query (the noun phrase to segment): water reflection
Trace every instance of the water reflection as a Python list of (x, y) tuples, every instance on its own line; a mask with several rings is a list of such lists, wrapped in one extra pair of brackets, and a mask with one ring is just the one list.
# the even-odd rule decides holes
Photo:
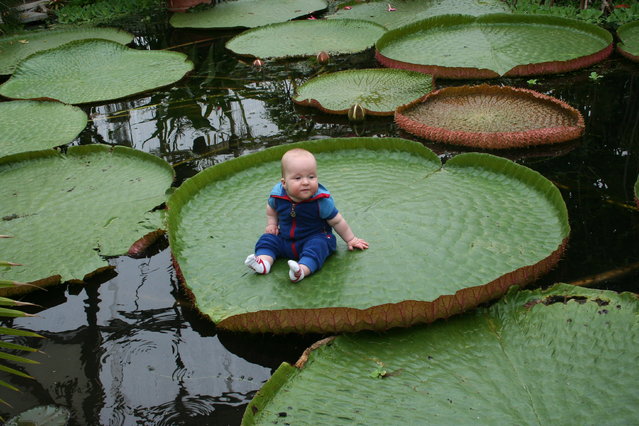
[[(13, 405), (0, 411), (5, 418), (38, 405), (55, 403), (72, 409), (72, 424), (238, 424), (245, 405), (282, 361), (293, 362), (317, 336), (260, 336), (219, 332), (189, 304), (177, 283), (166, 243), (144, 259), (121, 257), (110, 260), (115, 272), (85, 286), (60, 286), (35, 300), (46, 305), (35, 317), (15, 320), (13, 325), (42, 333), (46, 338), (36, 343), (42, 352), (28, 356), (42, 363), (24, 368), (35, 380), (11, 378), (11, 382), (23, 390), (22, 394), (7, 392), (2, 397)], [(371, 52), (339, 58), (322, 67), (310, 60), (270, 63), (259, 69), (227, 52), (223, 46), (232, 33), (174, 30), (161, 26), (136, 29), (136, 46), (147, 49), (171, 48), (186, 53), (196, 66), (194, 72), (174, 86), (114, 102), (84, 106), (92, 120), (74, 144), (102, 143), (124, 145), (157, 155), (174, 165), (178, 174), (176, 185), (206, 167), (270, 146), (314, 138), (346, 136), (413, 137), (398, 131), (391, 118), (374, 118), (354, 127), (345, 118), (294, 105), (290, 99), (297, 85), (320, 72), (376, 66)], [(541, 286), (560, 281), (568, 282), (635, 263), (639, 260), (639, 214), (634, 206), (632, 187), (639, 172), (639, 66), (615, 56), (592, 69), (605, 77), (595, 82), (587, 77), (591, 70), (541, 78), (533, 87), (523, 79), (504, 79), (498, 83), (530, 88), (559, 98), (580, 110), (586, 120), (586, 134), (581, 140), (555, 147), (499, 153), (542, 173), (558, 185), (568, 206), (572, 229), (568, 250), (557, 268), (536, 284)], [(622, 276), (599, 283), (601, 287), (638, 291), (639, 274), (635, 268)], [(422, 141), (445, 160), (464, 150)], [(439, 81), (438, 86), (464, 84), (470, 82)]]

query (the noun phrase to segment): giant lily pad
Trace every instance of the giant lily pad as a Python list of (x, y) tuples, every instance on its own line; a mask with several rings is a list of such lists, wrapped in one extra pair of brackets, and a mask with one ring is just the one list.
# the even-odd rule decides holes
[(217, 3), (214, 7), (207, 9), (190, 13), (179, 13), (173, 14), (169, 21), (172, 26), (178, 28), (221, 28), (244, 27), (252, 28), (269, 24), (282, 22), (326, 8), (328, 3), (324, 0), (237, 0)]
[(96, 38), (109, 40), (123, 44), (129, 44), (133, 39), (133, 34), (114, 28), (103, 28), (79, 27), (77, 28), (70, 28), (36, 31), (15, 35), (0, 37), (0, 74), (11, 74), (19, 62), (31, 54), (41, 51), (54, 48), (75, 40)]
[(356, 20), (305, 20), (273, 24), (245, 31), (226, 42), (226, 47), (237, 54), (265, 58), (276, 58), (312, 56), (324, 51), (330, 54), (340, 54), (357, 53), (373, 46), (375, 42), (386, 30), (383, 26), (368, 21)]
[(380, 0), (367, 2), (349, 2), (343, 5), (334, 13), (327, 16), (327, 19), (359, 19), (371, 21), (380, 24), (390, 30), (427, 18), (445, 14), (450, 14), (452, 10), (456, 13), (476, 16), (491, 13), (506, 13), (511, 11), (506, 3), (498, 0), (398, 0), (389, 2), (388, 0)]
[(85, 127), (87, 122), (87, 116), (85, 112), (77, 107), (56, 102), (24, 101), (0, 102), (0, 157), (21, 152), (51, 148), (68, 143), (74, 140)]
[(427, 19), (387, 32), (376, 43), (376, 59), (385, 66), (415, 70), (446, 78), (494, 78), (502, 75), (516, 76), (565, 72), (589, 66), (607, 57), (612, 51), (612, 35), (607, 31), (595, 25), (565, 18), (531, 15), (491, 14), (477, 17), (462, 15), (444, 15)]
[(390, 69), (364, 69), (360, 70), (350, 70), (320, 75), (307, 81), (298, 88), (293, 100), (297, 104), (316, 107), (328, 113), (346, 114), (351, 106), (358, 104), (364, 108), (370, 115), (391, 115), (398, 106), (416, 99), (431, 91), (433, 86), (432, 76), (418, 72)]
[(620, 26), (617, 30), (617, 34), (620, 38), (620, 42), (617, 46), (618, 51), (624, 56), (636, 62), (639, 62), (639, 21), (634, 21)]
[(194, 67), (184, 54), (178, 52), (135, 50), (107, 40), (91, 39), (67, 43), (59, 47), (34, 54), (20, 63), (9, 80), (0, 86), (0, 95), (16, 99), (30, 99), (45, 98), (56, 99), (69, 104), (80, 104), (121, 98), (171, 84), (180, 79)]
[[(193, 294), (199, 310), (223, 328), (259, 332), (319, 332), (385, 328), (410, 325), (452, 315), (502, 294), (511, 284), (528, 282), (547, 270), (558, 261), (569, 233), (566, 207), (557, 188), (536, 172), (497, 156), (473, 153), (459, 155), (442, 166), (437, 156), (418, 142), (390, 138), (345, 138), (300, 143), (275, 147), (213, 166), (183, 183), (170, 198), (168, 224), (170, 243), (188, 290)], [(370, 242), (369, 250), (349, 253), (342, 241), (322, 269), (297, 285), (291, 284), (285, 259), (277, 261), (269, 275), (250, 274), (243, 262), (264, 230), (266, 198), (280, 175), (280, 156), (295, 145), (317, 153), (320, 181), (333, 192), (337, 206), (358, 236)]]
[(0, 158), (0, 198), (4, 200), (0, 207), (0, 234), (14, 236), (0, 243), (0, 259), (7, 259), (25, 265), (3, 272), (3, 278), (24, 282), (80, 280), (90, 273), (109, 266), (103, 257), (124, 254), (132, 243), (161, 226), (159, 217), (150, 211), (165, 200), (165, 192), (171, 184), (174, 174), (169, 164), (154, 156), (128, 148), (99, 145), (70, 147), (65, 155), (51, 149)]
[(422, 138), (453, 144), (484, 148), (512, 148), (565, 142), (581, 136), (585, 127), (582, 115), (575, 109), (560, 100), (531, 90), (500, 86), (479, 85), (474, 86), (449, 87), (429, 93), (421, 99), (398, 108), (395, 114), (395, 121), (403, 129)]
[(511, 424), (634, 424), (639, 416), (639, 371), (636, 367), (636, 355), (639, 351), (639, 302), (636, 295), (578, 288), (563, 284), (545, 290), (511, 292), (495, 305), (442, 322), (383, 334), (364, 333), (340, 336), (305, 355), (295, 367), (283, 363), (246, 408), (242, 424), (364, 424), (369, 425), (410, 424)]

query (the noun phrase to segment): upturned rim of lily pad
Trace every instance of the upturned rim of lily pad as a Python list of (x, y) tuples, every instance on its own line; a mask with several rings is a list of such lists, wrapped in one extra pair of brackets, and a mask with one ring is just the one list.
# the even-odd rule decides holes
[[(639, 56), (631, 53), (625, 49), (624, 38), (624, 32), (629, 31), (627, 30), (635, 29), (635, 27), (639, 27), (639, 20), (621, 25), (617, 30), (617, 36), (619, 37), (620, 41), (616, 46), (617, 51), (626, 58), (635, 62), (639, 62)], [(636, 29), (639, 31), (639, 28)]]
[[(561, 100), (529, 89), (481, 84), (483, 85), (447, 87), (429, 93), (417, 100), (397, 108), (394, 118), (397, 125), (408, 132), (422, 138), (444, 143), (478, 148), (499, 149), (508, 149), (561, 143), (576, 139), (583, 135), (585, 128), (583, 116), (579, 111)], [(459, 98), (480, 94), (485, 94), (488, 99), (501, 98), (525, 98), (539, 104), (549, 115), (562, 113), (568, 115), (575, 124), (568, 126), (533, 128), (523, 131), (481, 132), (475, 132), (429, 125), (411, 118), (406, 114), (411, 110), (426, 103), (436, 103), (442, 99)], [(528, 121), (529, 117), (525, 111), (520, 111), (522, 123)]]
[[(414, 71), (389, 68), (370, 68), (368, 69), (344, 70), (321, 75), (310, 79), (298, 87), (296, 95), (291, 98), (293, 102), (299, 105), (307, 107), (314, 107), (326, 113), (340, 115), (346, 115), (354, 105), (358, 105), (363, 108), (365, 115), (378, 116), (392, 116), (396, 108), (383, 110), (373, 108), (370, 102), (366, 102), (366, 97), (371, 95), (365, 92), (371, 87), (361, 87), (359, 97), (363, 99), (354, 99), (351, 104), (341, 109), (335, 109), (328, 106), (326, 101), (322, 102), (322, 99), (307, 96), (301, 100), (301, 92), (305, 89), (319, 84), (321, 92), (321, 85), (326, 83), (337, 82), (341, 79), (345, 80), (351, 76), (364, 76), (389, 75), (396, 74), (398, 79), (403, 76), (408, 77), (420, 78), (425, 83), (429, 82), (430, 90), (434, 87), (435, 82), (432, 76)], [(425, 92), (415, 93), (414, 99), (419, 98)], [(393, 87), (389, 87), (390, 91), (399, 91), (395, 84)]]
[[(509, 77), (554, 74), (572, 71), (590, 66), (603, 60), (609, 56), (614, 49), (612, 34), (598, 26), (573, 19), (544, 15), (519, 15), (499, 13), (476, 16), (468, 15), (441, 15), (422, 20), (388, 31), (377, 40), (375, 47), (375, 59), (384, 66), (418, 71), (432, 75), (437, 78), (452, 79), (490, 79), (504, 76)], [(451, 26), (459, 26), (477, 22), (482, 23), (494, 23), (519, 22), (526, 24), (558, 25), (571, 27), (583, 32), (588, 32), (605, 40), (608, 44), (605, 48), (590, 54), (566, 60), (521, 64), (514, 67), (502, 75), (491, 69), (471, 67), (452, 67), (429, 64), (412, 63), (387, 57), (380, 52), (383, 47), (396, 38), (410, 34), (430, 28), (445, 28)]]

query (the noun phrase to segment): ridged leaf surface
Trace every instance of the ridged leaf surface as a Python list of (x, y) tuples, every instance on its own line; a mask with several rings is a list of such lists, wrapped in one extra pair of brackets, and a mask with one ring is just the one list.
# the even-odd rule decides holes
[(448, 87), (435, 91), (409, 104), (400, 106), (395, 112), (395, 121), (404, 130), (421, 137), (442, 142), (481, 148), (512, 148), (564, 142), (582, 136), (585, 127), (582, 115), (575, 109), (558, 99), (530, 90), (504, 86), (479, 85)]
[(166, 51), (152, 51), (131, 49), (117, 43), (105, 40), (91, 39), (71, 42), (54, 49), (48, 50), (32, 55), (20, 63), (9, 80), (0, 86), (0, 94), (9, 98), (24, 99), (50, 98), (71, 104), (80, 104), (121, 98), (171, 84), (179, 80), (194, 67), (183, 53)]
[(621, 26), (617, 29), (617, 33), (620, 39), (620, 43), (618, 45), (618, 49), (628, 57), (634, 59), (635, 61), (639, 61), (639, 21), (633, 21), (635, 22), (628, 23)]
[(370, 113), (380, 115), (391, 115), (397, 107), (419, 98), (432, 90), (433, 84), (432, 76), (417, 72), (393, 69), (362, 69), (360, 70), (350, 70), (320, 75), (307, 81), (299, 87), (293, 101), (299, 104), (314, 106), (331, 113), (346, 114), (349, 108), (355, 104), (359, 104)]
[[(328, 15), (326, 19), (359, 19), (371, 21), (380, 24), (390, 30), (427, 18), (440, 15), (454, 13), (470, 15), (474, 16), (491, 13), (505, 13), (510, 12), (509, 7), (503, 2), (496, 0), (401, 0), (389, 2), (385, 0), (364, 2), (349, 2), (350, 9), (340, 7), (335, 13)], [(389, 10), (389, 3), (392, 9)]]
[(40, 31), (31, 31), (26, 33), (0, 37), (0, 74), (11, 74), (19, 62), (31, 54), (44, 50), (51, 49), (72, 41), (92, 38), (109, 40), (123, 44), (129, 44), (133, 39), (133, 34), (114, 28), (105, 28), (79, 27), (77, 28), (51, 29)]
[[(255, 331), (319, 331), (387, 327), (432, 319), (421, 317), (427, 308), (392, 306), (403, 301), (433, 301), (467, 288), (487, 284), (516, 270), (534, 265), (548, 257), (561, 246), (569, 231), (565, 205), (558, 190), (547, 180), (535, 172), (504, 159), (485, 154), (466, 154), (455, 157), (442, 168), (438, 158), (421, 144), (400, 139), (349, 138), (327, 140), (275, 147), (217, 165), (186, 181), (169, 199), (169, 233), (171, 246), (188, 288), (193, 294), (199, 309), (222, 327)], [(291, 284), (285, 259), (278, 260), (269, 275), (254, 275), (242, 263), (265, 228), (265, 206), (270, 189), (280, 178), (280, 156), (294, 145), (316, 152), (320, 181), (332, 192), (337, 206), (357, 235), (370, 243), (369, 250), (349, 252), (340, 240), (337, 253), (331, 256), (321, 270), (298, 285)], [(479, 297), (469, 296), (451, 303), (471, 306), (479, 302)], [(452, 308), (435, 305), (433, 316), (449, 315)], [(367, 313), (366, 309), (379, 306), (384, 315)]]
[(87, 114), (78, 107), (55, 102), (25, 101), (0, 102), (0, 157), (26, 151), (31, 151), (50, 148), (68, 143), (74, 140), (87, 124)]
[(380, 25), (371, 22), (359, 20), (301, 20), (269, 25), (245, 31), (234, 37), (226, 43), (226, 47), (237, 54), (246, 55), (262, 58), (278, 58), (308, 56), (314, 56), (323, 51), (332, 54), (340, 54), (357, 53), (373, 46), (379, 37), (385, 32), (385, 28)]
[(301, 370), (284, 363), (257, 394), (245, 411), (243, 425), (264, 424), (312, 425), (317, 424), (364, 424), (369, 425), (412, 424), (447, 425), (455, 424), (512, 425), (607, 424), (634, 424), (639, 416), (639, 370), (636, 366), (639, 349), (639, 304), (636, 295), (577, 288), (563, 284), (545, 290), (512, 292), (491, 307), (431, 325), (379, 334), (367, 333), (340, 336), (330, 343), (311, 352)]
[(214, 7), (204, 10), (186, 13), (176, 13), (172, 15), (169, 22), (174, 28), (211, 28), (256, 27), (274, 23), (282, 22), (326, 8), (328, 3), (324, 0), (237, 0), (231, 1), (218, 2)]
[[(477, 17), (461, 15), (444, 15), (423, 20), (388, 32), (379, 39), (376, 46), (381, 59), (422, 66), (485, 70), (493, 71), (496, 75), (503, 75), (521, 65), (531, 66), (537, 64), (570, 61), (593, 55), (606, 50), (613, 43), (611, 34), (595, 25), (564, 18), (529, 15), (491, 14)], [(576, 63), (575, 69), (582, 64)]]
[(25, 265), (3, 272), (3, 278), (26, 282), (34, 281), (58, 275), (64, 280), (81, 279), (86, 275), (109, 265), (102, 256), (123, 255), (132, 243), (160, 226), (159, 218), (148, 212), (165, 201), (165, 193), (174, 178), (171, 166), (154, 156), (123, 147), (112, 148), (104, 145), (70, 147), (65, 155), (51, 149), (0, 158), (0, 198), (4, 200), (0, 205), (0, 234), (14, 236), (0, 243), (0, 259), (7, 259)]

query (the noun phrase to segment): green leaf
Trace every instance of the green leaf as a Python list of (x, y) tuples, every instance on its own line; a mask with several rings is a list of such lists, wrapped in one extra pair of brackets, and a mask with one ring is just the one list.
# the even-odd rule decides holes
[[(639, 351), (639, 301), (635, 294), (585, 289), (563, 284), (547, 290), (512, 291), (493, 306), (426, 326), (400, 329), (385, 333), (363, 333), (342, 335), (309, 353), (306, 363), (298, 362), (298, 369), (283, 363), (246, 408), (242, 424), (345, 424), (387, 425), (394, 424), (510, 424), (633, 424), (639, 416), (639, 371), (636, 367), (636, 355)], [(390, 373), (381, 380), (371, 381), (367, 374), (375, 360), (381, 360)]]
[(41, 31), (30, 31), (26, 33), (17, 34), (9, 36), (0, 37), (0, 74), (9, 74), (13, 73), (18, 63), (30, 55), (45, 50), (51, 49), (76, 40), (89, 39), (93, 38), (110, 40), (122, 44), (129, 44), (133, 39), (133, 34), (114, 28), (77, 27), (79, 28), (50, 29)]
[(504, 75), (526, 75), (563, 72), (588, 66), (607, 57), (612, 49), (612, 35), (607, 31), (595, 25), (564, 18), (530, 15), (490, 14), (477, 17), (462, 15), (444, 15), (427, 19), (387, 32), (376, 42), (377, 58), (384, 65), (426, 72), (448, 78), (491, 78)]
[(9, 98), (22, 99), (51, 98), (70, 104), (81, 104), (121, 98), (171, 84), (181, 79), (185, 74), (193, 69), (193, 63), (187, 59), (186, 55), (179, 52), (138, 50), (128, 48), (112, 41), (92, 39), (67, 43), (57, 48), (48, 50), (32, 55), (20, 63), (11, 78), (0, 86), (0, 94)]
[(373, 46), (378, 38), (385, 32), (385, 28), (380, 25), (360, 20), (302, 20), (268, 25), (245, 31), (229, 40), (226, 44), (227, 48), (239, 55), (247, 55), (262, 58), (282, 58), (291, 57), (314, 56), (323, 51), (332, 54), (346, 54), (360, 52)]
[[(456, 313), (503, 293), (510, 284), (531, 280), (556, 262), (569, 232), (566, 207), (557, 188), (536, 172), (504, 159), (486, 154), (467, 153), (451, 159), (443, 168), (437, 156), (420, 143), (391, 138), (343, 138), (279, 146), (216, 165), (185, 181), (169, 199), (168, 230), (172, 251), (199, 310), (223, 328), (281, 332), (336, 331), (369, 328), (380, 329), (429, 321)], [(280, 155), (296, 145), (316, 153), (320, 181), (332, 192), (337, 206), (357, 235), (371, 243), (365, 252), (349, 252), (342, 241), (322, 269), (299, 285), (291, 285), (285, 260), (276, 261), (269, 275), (250, 274), (243, 262), (264, 230), (264, 208), (269, 192), (280, 176)], [(242, 218), (242, 226), (233, 226), (228, 217)]]
[[(427, 18), (445, 14), (456, 13), (475, 16), (492, 13), (509, 13), (510, 9), (506, 3), (496, 0), (397, 0), (390, 3), (386, 0), (358, 2), (349, 2), (343, 5), (333, 14), (326, 16), (327, 19), (357, 19), (366, 20), (380, 24), (390, 30)], [(396, 10), (389, 12), (389, 4)], [(351, 6), (349, 10), (343, 6)]]
[(4, 327), (0, 327), (0, 335), (11, 335), (29, 337), (44, 337), (40, 335), (31, 331), (15, 329), (11, 328)]
[(384, 68), (382, 69), (372, 69), (350, 70), (320, 75), (307, 81), (299, 87), (293, 101), (302, 105), (308, 105), (317, 107), (326, 112), (340, 114), (346, 114), (349, 108), (355, 104), (361, 105), (369, 114), (378, 115), (392, 115), (395, 109), (426, 94), (432, 90), (433, 86), (432, 76), (416, 72)]
[(63, 426), (67, 425), (71, 415), (70, 411), (64, 407), (52, 405), (46, 406), (39, 406), (28, 410), (8, 420), (5, 426), (21, 426), (25, 425), (34, 426)]
[(74, 140), (87, 124), (87, 114), (78, 107), (55, 102), (25, 101), (0, 102), (0, 157), (21, 152), (38, 150), (51, 148), (68, 143)]
[(37, 349), (22, 345), (15, 344), (7, 342), (0, 341), (0, 347), (7, 349), (15, 350), (33, 352), (35, 352), (39, 351)]
[(620, 26), (617, 30), (617, 34), (621, 42), (617, 45), (617, 49), (625, 56), (635, 61), (639, 61), (639, 21), (634, 21)]
[(32, 379), (33, 377), (27, 374), (15, 369), (6, 366), (2, 364), (0, 364), (0, 371), (4, 371), (4, 372), (22, 377)]
[(9, 201), (0, 205), (0, 217), (10, 216), (12, 220), (0, 221), (0, 234), (13, 234), (15, 238), (3, 240), (0, 246), (0, 258), (10, 257), (26, 266), (12, 269), (3, 274), (4, 278), (27, 282), (58, 276), (62, 280), (81, 280), (88, 274), (108, 266), (108, 262), (101, 257), (126, 253), (131, 244), (149, 232), (146, 226), (149, 221), (150, 210), (164, 202), (166, 189), (171, 185), (174, 173), (170, 165), (155, 156), (128, 148), (92, 145), (69, 148), (65, 155), (52, 150), (11, 156), (0, 159), (0, 198)]
[(39, 364), (39, 362), (20, 356), (18, 356), (10, 354), (3, 352), (0, 351), (0, 359), (4, 359), (10, 361), (23, 363), (32, 364)]
[(0, 317), (13, 317), (11, 318), (19, 317), (23, 317), (28, 316), (27, 314), (21, 311), (12, 309), (4, 308), (0, 307)]
[(282, 22), (317, 11), (327, 8), (327, 2), (323, 0), (237, 0), (217, 3), (214, 7), (189, 13), (174, 13), (169, 20), (170, 25), (176, 28), (212, 28), (257, 27), (269, 24)]

